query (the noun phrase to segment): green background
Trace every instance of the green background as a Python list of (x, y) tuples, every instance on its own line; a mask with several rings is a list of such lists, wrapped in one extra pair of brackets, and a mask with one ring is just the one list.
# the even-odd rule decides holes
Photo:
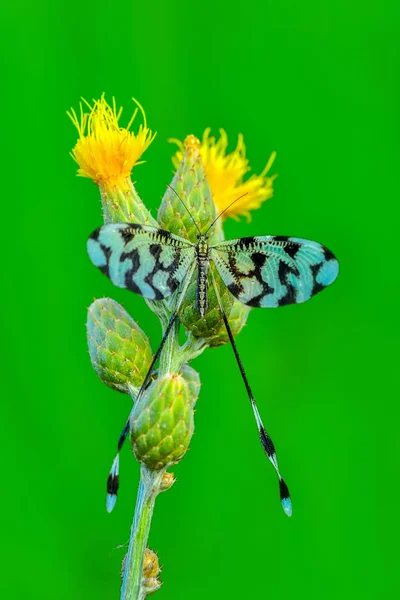
[(158, 322), (140, 298), (115, 288), (89, 263), (85, 248), (86, 236), (101, 223), (99, 195), (91, 181), (75, 178), (75, 166), (68, 154), (77, 136), (65, 113), (83, 97), (115, 96), (127, 120), (131, 113), (133, 94), (145, 107), (149, 124), (159, 134), (134, 175), (138, 190), (153, 213), (172, 174), (170, 136), (201, 135), (206, 126), (226, 128), (234, 148), (238, 131), (244, 134), (252, 167), (260, 172), (273, 149), (277, 150), (275, 196), (253, 215), (252, 223), (227, 221), (226, 236), (285, 234), (318, 240), (336, 252), (342, 269), (335, 285), (307, 304), (274, 311), (253, 311), (237, 344), (266, 423), (278, 447), (280, 466), (292, 492), (294, 512), (289, 520), (280, 509), (275, 475), (260, 449), (250, 408), (229, 346), (207, 351), (193, 363), (203, 381), (190, 453), (175, 470), (178, 480), (173, 489), (158, 499), (150, 541), (163, 566), (160, 600), (184, 598), (374, 599), (398, 595), (398, 328), (398, 191), (399, 21), (394, 2), (240, 2), (124, 2), (11, 2), (2, 9), (1, 57), (2, 79), (2, 310), (2, 424), (1, 597), (6, 599), (109, 600), (119, 598), (119, 570), (128, 536), (139, 470), (126, 448), (122, 458), (122, 488), (115, 514), (105, 514), (105, 482), (119, 432), (128, 412), (129, 399), (103, 386), (91, 368), (85, 338), (86, 309), (94, 297), (110, 296), (121, 302), (150, 336), (154, 350), (161, 337)]

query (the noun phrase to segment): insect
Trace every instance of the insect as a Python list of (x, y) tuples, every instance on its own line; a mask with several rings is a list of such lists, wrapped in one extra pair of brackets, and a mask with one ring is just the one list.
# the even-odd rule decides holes
[[(87, 246), (90, 259), (116, 286), (128, 289), (148, 299), (159, 300), (166, 298), (178, 290), (176, 304), (160, 344), (137, 396), (137, 403), (149, 383), (155, 366), (178, 314), (194, 272), (197, 280), (196, 307), (201, 318), (205, 316), (208, 304), (209, 274), (233, 351), (252, 407), (261, 443), (278, 476), (280, 496), (283, 510), (290, 517), (292, 513), (292, 505), (288, 488), (280, 473), (274, 445), (262, 421), (229, 325), (210, 264), (214, 265), (220, 277), (234, 297), (244, 304), (252, 307), (273, 308), (291, 304), (303, 303), (332, 283), (338, 275), (338, 263), (332, 252), (318, 243), (293, 237), (279, 236), (246, 237), (218, 243), (210, 247), (208, 233), (222, 213), (218, 215), (203, 234), (200, 230), (189, 210), (177, 194), (198, 229), (197, 244), (157, 227), (126, 223), (107, 224), (95, 230), (89, 238)], [(107, 481), (107, 509), (110, 513), (115, 506), (119, 484), (119, 452), (130, 430), (130, 415), (119, 439), (117, 452)]]

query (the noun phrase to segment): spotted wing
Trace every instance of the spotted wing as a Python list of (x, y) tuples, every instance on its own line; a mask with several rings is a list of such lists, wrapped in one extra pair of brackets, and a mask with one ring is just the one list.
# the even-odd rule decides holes
[(263, 237), (248, 237), (221, 243), (211, 248), (211, 256), (222, 279), (233, 295), (244, 304), (256, 307), (275, 307), (304, 302), (333, 282), (338, 275), (338, 263), (332, 252), (316, 242), (285, 236), (265, 236)]
[(116, 286), (128, 289), (149, 299), (160, 300), (172, 294), (183, 280), (190, 266), (195, 259), (195, 247), (188, 241), (167, 231), (153, 227), (127, 223), (106, 224), (93, 232), (88, 241), (87, 246), (90, 259)]

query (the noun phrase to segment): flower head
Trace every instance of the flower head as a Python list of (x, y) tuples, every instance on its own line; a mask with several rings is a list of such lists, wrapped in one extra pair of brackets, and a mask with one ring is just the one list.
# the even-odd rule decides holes
[[(237, 218), (240, 214), (250, 218), (250, 211), (259, 208), (263, 202), (273, 196), (273, 181), (277, 175), (267, 177), (268, 172), (275, 158), (276, 152), (272, 153), (264, 169), (260, 175), (253, 175), (243, 181), (244, 175), (250, 171), (249, 162), (245, 155), (245, 147), (243, 136), (239, 133), (237, 147), (232, 153), (227, 153), (228, 139), (225, 131), (221, 128), (219, 140), (210, 135), (210, 127), (204, 132), (200, 151), (206, 174), (209, 182), (217, 212), (221, 212), (225, 210), (224, 217), (232, 217)], [(179, 149), (172, 159), (174, 166), (178, 167), (183, 155), (183, 143), (174, 139), (170, 140), (178, 144)], [(226, 208), (241, 196), (243, 196), (229, 208)]]
[[(140, 157), (153, 140), (155, 135), (148, 129), (144, 111), (140, 104), (135, 100), (137, 106), (126, 128), (120, 127), (119, 120), (122, 112), (122, 108), (117, 111), (115, 98), (111, 107), (106, 101), (103, 94), (99, 100), (95, 100), (92, 106), (84, 100), (80, 105), (80, 119), (72, 108), (68, 114), (78, 131), (79, 138), (71, 154), (79, 166), (78, 175), (90, 178), (96, 183), (107, 187), (120, 186), (130, 175), (133, 167), (137, 164)], [(139, 110), (143, 118), (143, 123), (139, 126), (137, 134), (129, 130)]]

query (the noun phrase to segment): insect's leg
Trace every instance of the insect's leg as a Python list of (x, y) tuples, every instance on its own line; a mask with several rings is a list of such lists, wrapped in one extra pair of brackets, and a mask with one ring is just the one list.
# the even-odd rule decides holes
[(280, 495), (282, 506), (284, 511), (288, 516), (292, 516), (292, 506), (288, 488), (280, 473), (277, 460), (275, 448), (273, 443), (263, 424), (251, 389), (235, 343), (234, 338), (229, 325), (216, 284), (212, 268), (210, 268), (213, 286), (222, 316), (235, 356), (240, 372), (250, 400), (258, 429), (261, 443), (268, 458), (274, 467), (278, 475)]
[[(173, 313), (170, 319), (158, 349), (155, 354), (142, 384), (140, 388), (135, 401), (135, 405), (139, 402), (150, 381), (156, 363), (160, 357), (162, 351), (173, 326), (178, 316), (179, 311), (184, 298), (194, 270), (196, 266), (195, 261), (188, 271), (183, 281), (181, 290)], [(119, 438), (117, 449), (117, 453), (113, 461), (112, 466), (107, 481), (107, 488), (106, 507), (109, 514), (114, 508), (116, 503), (119, 484), (119, 453), (129, 433), (131, 420), (134, 408), (134, 406), (131, 410), (125, 425)]]

